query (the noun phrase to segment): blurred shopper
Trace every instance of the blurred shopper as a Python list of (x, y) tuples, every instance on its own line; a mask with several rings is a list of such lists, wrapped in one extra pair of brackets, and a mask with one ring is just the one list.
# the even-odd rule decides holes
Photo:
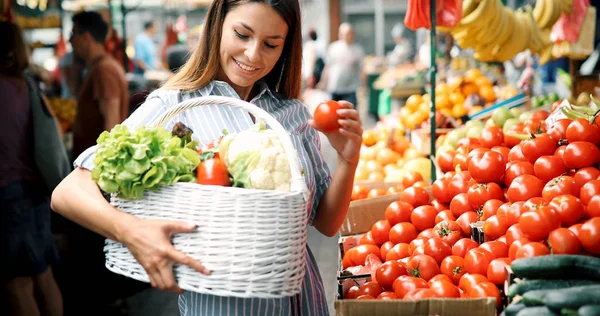
[(324, 87), (327, 92), (331, 93), (333, 100), (346, 100), (356, 106), (357, 102), (356, 91), (361, 87), (364, 80), (364, 74), (362, 70), (362, 62), (365, 55), (363, 48), (358, 44), (354, 42), (355, 38), (354, 30), (351, 25), (347, 23), (342, 23), (339, 28), (339, 40), (331, 43), (328, 49), (323, 76), (320, 87)]
[(152, 38), (156, 35), (157, 29), (154, 23), (150, 21), (144, 24), (144, 32), (138, 35), (137, 36), (134, 43), (135, 55), (135, 74), (142, 75), (149, 70), (153, 70), (157, 68), (157, 55), (156, 46)]
[(43, 315), (58, 316), (63, 314), (62, 296), (53, 275), (52, 266), (58, 262), (58, 253), (51, 230), (50, 192), (71, 170), (62, 141), (57, 122), (44, 101), (42, 93), (27, 69), (29, 65), (28, 53), (21, 30), (17, 25), (6, 22), (0, 22), (0, 93), (0, 100), (4, 100), (0, 109), (0, 204), (1, 228), (1, 252), (5, 266), (2, 270), (4, 292), (7, 296), (9, 315), (23, 315), (28, 316)]
[(107, 24), (97, 12), (82, 12), (73, 16), (73, 27), (71, 41), (75, 55), (83, 60), (87, 69), (86, 75), (75, 88), (77, 95), (78, 110), (73, 129), (73, 157), (77, 157), (85, 149), (96, 144), (96, 139), (103, 131), (108, 130), (125, 119), (128, 114), (128, 105), (129, 101), (127, 80), (122, 66), (111, 56), (107, 54), (104, 45), (108, 29)]
[(325, 65), (324, 62), (324, 52), (320, 48), (316, 30), (310, 28), (308, 35), (308, 39), (303, 46), (303, 66), (302, 73), (303, 83), (305, 87), (311, 89), (315, 87), (319, 82)]
[(392, 30), (391, 35), (394, 40), (396, 44), (392, 52), (388, 53), (388, 62), (394, 66), (411, 62), (410, 58), (412, 57), (413, 51), (412, 43), (405, 36), (406, 29), (402, 23), (399, 23), (394, 26)]

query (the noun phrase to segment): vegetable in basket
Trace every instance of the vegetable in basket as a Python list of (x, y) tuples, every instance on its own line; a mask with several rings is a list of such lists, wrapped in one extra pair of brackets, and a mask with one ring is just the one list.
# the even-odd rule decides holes
[(235, 134), (229, 134), (224, 137), (219, 145), (219, 155), (224, 161), (230, 174), (233, 179), (233, 186), (246, 188), (272, 190), (290, 191), (291, 174), (288, 159), (281, 143), (275, 131), (266, 128), (264, 121), (256, 124), (249, 129)]
[(195, 149), (198, 143), (191, 140), (191, 131), (182, 124), (177, 124), (171, 134), (163, 128), (139, 127), (132, 133), (123, 125), (118, 124), (110, 132), (104, 131), (97, 140), (98, 146), (94, 161), (95, 167), (92, 173), (92, 178), (105, 193), (118, 193), (121, 198), (132, 200), (141, 199), (145, 191), (151, 191), (159, 189), (162, 185), (169, 185), (179, 182), (195, 182), (195, 170), (200, 162), (199, 156)]

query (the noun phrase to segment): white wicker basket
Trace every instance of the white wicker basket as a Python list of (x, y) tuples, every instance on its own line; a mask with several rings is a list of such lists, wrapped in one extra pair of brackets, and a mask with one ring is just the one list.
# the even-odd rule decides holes
[[(184, 221), (196, 224), (198, 228), (190, 233), (178, 234), (173, 237), (173, 244), (179, 250), (198, 260), (210, 270), (211, 274), (206, 276), (186, 266), (174, 265), (174, 271), (177, 282), (182, 289), (197, 292), (222, 296), (272, 298), (296, 295), (300, 291), (305, 271), (307, 187), (302, 173), (297, 153), (287, 132), (270, 114), (251, 104), (237, 99), (215, 96), (209, 96), (184, 101), (167, 113), (154, 125), (161, 126), (178, 114), (193, 107), (213, 104), (238, 107), (246, 110), (265, 123), (276, 132), (283, 145), (290, 163), (292, 178), (290, 192), (270, 190), (260, 190), (204, 185), (193, 183), (177, 183), (154, 192), (146, 192), (141, 200), (132, 201), (119, 198), (113, 194), (111, 204), (122, 211), (141, 217)], [(122, 243), (107, 239), (105, 248), (107, 268), (115, 273), (149, 283), (147, 273)]]

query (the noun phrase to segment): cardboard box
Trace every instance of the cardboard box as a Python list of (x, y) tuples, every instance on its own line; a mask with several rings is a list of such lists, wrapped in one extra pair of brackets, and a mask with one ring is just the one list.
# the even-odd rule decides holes
[(379, 316), (400, 315), (423, 316), (431, 316), (435, 315), (446, 316), (496, 316), (496, 304), (494, 298), (460, 299), (435, 298), (433, 299), (409, 300), (336, 300), (335, 305), (336, 315), (341, 316)]
[(385, 211), (388, 205), (400, 198), (400, 193), (397, 193), (384, 196), (360, 200), (354, 201), (351, 202), (345, 219), (340, 229), (341, 236), (348, 236), (368, 232), (372, 227), (374, 223), (385, 218)]

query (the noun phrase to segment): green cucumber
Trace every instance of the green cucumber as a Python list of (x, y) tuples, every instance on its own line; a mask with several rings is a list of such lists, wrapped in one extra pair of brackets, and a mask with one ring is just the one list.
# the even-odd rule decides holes
[(560, 315), (560, 314), (555, 313), (551, 310), (545, 306), (539, 306), (535, 307), (531, 307), (525, 308), (519, 311), (516, 315), (519, 316), (549, 316)]
[(515, 283), (510, 286), (508, 292), (508, 297), (513, 297), (517, 295), (522, 295), (527, 292), (532, 290), (555, 289), (561, 289), (576, 286), (591, 285), (600, 283), (590, 280), (578, 280), (544, 279), (530, 279), (519, 283)]
[(512, 262), (511, 267), (514, 274), (522, 278), (531, 279), (583, 279), (600, 281), (600, 258), (580, 255), (549, 255), (545, 256), (538, 256), (518, 259)]
[(577, 311), (579, 316), (600, 316), (600, 305), (584, 305), (586, 306), (581, 306)]
[(541, 306), (545, 305), (544, 304), (544, 298), (549, 291), (554, 291), (552, 290), (533, 290), (527, 292), (523, 294), (521, 298), (521, 302), (528, 307)]
[(560, 310), (564, 308), (569, 309), (577, 309), (586, 305), (596, 305), (600, 304), (600, 285), (590, 285), (586, 286), (581, 286), (564, 289), (551, 290), (546, 293), (543, 299), (545, 305), (554, 310)]
[(516, 302), (518, 303), (513, 303), (508, 305), (504, 311), (505, 315), (506, 316), (513, 316), (517, 315), (518, 312), (523, 309), (527, 307), (526, 306), (525, 304), (521, 302)]

